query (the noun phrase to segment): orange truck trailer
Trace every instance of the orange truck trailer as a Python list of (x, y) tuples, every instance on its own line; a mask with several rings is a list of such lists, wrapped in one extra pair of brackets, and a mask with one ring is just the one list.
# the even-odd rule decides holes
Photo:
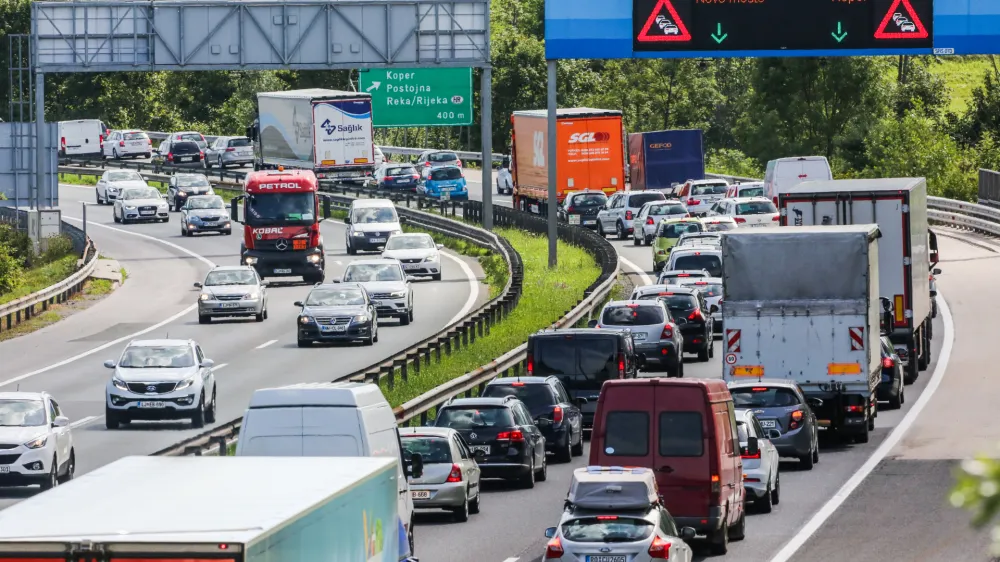
[[(561, 204), (568, 192), (587, 190), (601, 191), (608, 195), (625, 190), (625, 146), (621, 111), (586, 108), (565, 108), (557, 110), (557, 201)], [(515, 208), (535, 213), (544, 213), (548, 199), (548, 167), (547, 110), (528, 110), (514, 112), (512, 116), (512, 151), (513, 203)]]

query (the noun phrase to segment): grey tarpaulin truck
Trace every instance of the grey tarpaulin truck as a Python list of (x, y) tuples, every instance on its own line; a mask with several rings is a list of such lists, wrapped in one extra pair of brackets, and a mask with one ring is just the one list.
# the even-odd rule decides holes
[(801, 183), (791, 192), (780, 194), (778, 206), (781, 226), (864, 224), (877, 224), (882, 234), (879, 244), (879, 263), (880, 295), (892, 301), (895, 316), (893, 328), (889, 336), (905, 366), (905, 379), (908, 384), (916, 380), (920, 370), (925, 370), (931, 361), (931, 337), (932, 309), (929, 283), (930, 257), (926, 183), (924, 178), (888, 178), (880, 179), (813, 181)]
[(881, 379), (879, 273), (879, 228), (873, 224), (786, 229), (739, 229), (727, 232), (722, 241), (724, 350), (723, 377), (727, 382), (778, 378), (794, 381), (802, 388), (822, 428), (867, 443), (877, 410), (876, 389)]

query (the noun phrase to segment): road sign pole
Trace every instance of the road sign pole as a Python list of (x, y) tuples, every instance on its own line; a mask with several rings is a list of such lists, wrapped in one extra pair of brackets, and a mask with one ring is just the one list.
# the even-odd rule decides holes
[(556, 140), (557, 110), (557, 79), (556, 74), (557, 60), (547, 60), (547, 66), (548, 77), (547, 82), (548, 93), (547, 116), (547, 135), (548, 195), (547, 199), (548, 217), (549, 267), (554, 269), (557, 265), (557, 239), (558, 235), (557, 214), (557, 144)]
[(487, 230), (492, 230), (493, 226), (492, 179), (492, 123), (491, 114), (492, 110), (491, 95), (491, 67), (484, 67), (481, 73), (481, 123), (482, 175), (483, 227)]
[[(44, 89), (45, 77), (43, 73), (37, 72), (35, 83), (35, 93), (36, 97), (35, 104), (36, 113), (35, 120), (35, 155), (36, 159), (35, 166), (36, 183), (31, 205), (36, 209), (40, 209), (41, 193), (45, 185), (46, 176), (45, 127)], [(32, 233), (33, 237), (37, 238), (37, 233)]]

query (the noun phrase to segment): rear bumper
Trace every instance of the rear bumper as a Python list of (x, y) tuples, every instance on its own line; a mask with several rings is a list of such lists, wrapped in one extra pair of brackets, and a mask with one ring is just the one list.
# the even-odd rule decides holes
[(545, 441), (545, 448), (546, 452), (552, 452), (563, 446), (563, 443), (569, 443), (570, 439), (570, 429), (569, 424), (564, 421), (560, 423), (560, 427), (548, 427), (542, 431)]
[(812, 445), (810, 433), (804, 426), (782, 434), (780, 438), (771, 440), (777, 451), (780, 457), (801, 457), (812, 453)]
[(687, 353), (693, 353), (702, 351), (709, 347), (709, 342), (707, 326), (695, 326), (681, 329), (681, 333), (684, 339), (683, 347), (683, 351)]
[(414, 508), (450, 508), (461, 507), (466, 500), (466, 482), (453, 482), (455, 483), (435, 484), (410, 484), (410, 488), (411, 492), (420, 492), (425, 491), (430, 493), (430, 499), (425, 499), (413, 498)]
[(516, 479), (525, 476), (530, 470), (530, 464), (520, 462), (506, 463), (497, 462), (493, 463), (486, 461), (479, 464), (482, 478)]
[(710, 507), (709, 513), (705, 517), (675, 516), (674, 518), (678, 528), (685, 527), (691, 527), (699, 534), (707, 534), (719, 530), (722, 526), (723, 522), (722, 511), (722, 507)]
[[(325, 269), (325, 257), (321, 246), (309, 250), (299, 251), (269, 252), (245, 249), (241, 255), (241, 260), (244, 264), (252, 265), (260, 277), (273, 277), (314, 275), (318, 272), (321, 276)], [(312, 260), (308, 256), (319, 256)], [(252, 263), (248, 263), (248, 257)]]
[(653, 364), (663, 366), (673, 366), (679, 361), (679, 355), (676, 346), (673, 342), (656, 342), (652, 343), (635, 344), (635, 349), (636, 353), (644, 357), (647, 364)]

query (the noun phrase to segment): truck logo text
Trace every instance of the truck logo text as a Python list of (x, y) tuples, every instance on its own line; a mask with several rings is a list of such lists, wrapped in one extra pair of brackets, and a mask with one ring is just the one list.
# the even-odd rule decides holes
[(264, 234), (282, 234), (282, 228), (278, 227), (269, 227), (265, 228), (254, 229), (253, 232), (257, 240), (261, 240)]
[(569, 144), (582, 143), (607, 142), (610, 140), (610, 134), (605, 132), (589, 132), (585, 133), (573, 133), (569, 138)]
[(671, 149), (672, 147), (672, 143), (653, 143), (649, 145), (650, 150), (651, 149)]
[(535, 131), (533, 134), (533, 165), (539, 167), (545, 167), (545, 134), (541, 131)]
[(362, 131), (363, 127), (359, 124), (343, 125), (334, 125), (328, 118), (321, 124), (321, 128), (325, 131), (327, 135), (332, 135), (335, 131), (348, 134)]
[(260, 184), (257, 189), (264, 190), (289, 189), (293, 190), (300, 189), (303, 187), (296, 183), (270, 183), (268, 184)]

